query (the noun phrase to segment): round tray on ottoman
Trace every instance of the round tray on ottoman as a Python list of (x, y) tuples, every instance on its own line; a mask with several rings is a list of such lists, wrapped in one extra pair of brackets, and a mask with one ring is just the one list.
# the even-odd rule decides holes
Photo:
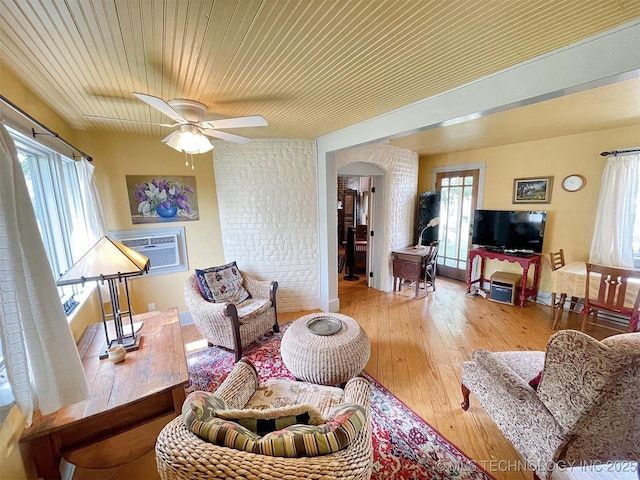
[(309, 382), (327, 385), (335, 385), (344, 383), (361, 372), (369, 359), (370, 351), (370, 345), (369, 340), (365, 332), (355, 320), (345, 315), (334, 313), (314, 313), (302, 317), (292, 323), (284, 333), (281, 343), (281, 354), (284, 364), (296, 378)]

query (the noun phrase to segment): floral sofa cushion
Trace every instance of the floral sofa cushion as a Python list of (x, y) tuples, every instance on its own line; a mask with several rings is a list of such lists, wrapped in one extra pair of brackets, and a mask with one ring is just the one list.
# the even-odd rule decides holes
[(323, 455), (339, 451), (350, 444), (365, 425), (366, 417), (364, 409), (356, 404), (341, 404), (333, 409), (330, 419), (324, 423), (318, 411), (310, 405), (298, 405), (266, 410), (230, 410), (223, 400), (208, 392), (197, 391), (190, 394), (185, 401), (182, 414), (185, 426), (202, 439), (223, 446), (266, 455), (286, 457), (298, 457)]
[(280, 408), (289, 405), (308, 404), (316, 406), (324, 417), (328, 418), (334, 407), (344, 403), (344, 391), (337, 387), (280, 379), (270, 379), (261, 383), (249, 399), (244, 408), (259, 409), (265, 409)]
[(244, 287), (243, 279), (235, 261), (224, 265), (200, 270), (196, 268), (195, 272), (199, 287), (203, 297), (209, 301), (218, 303), (223, 302), (238, 304), (251, 297), (249, 293)]

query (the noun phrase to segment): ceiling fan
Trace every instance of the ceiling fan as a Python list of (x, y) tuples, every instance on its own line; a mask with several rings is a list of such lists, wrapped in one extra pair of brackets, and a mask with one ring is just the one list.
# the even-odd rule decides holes
[(206, 105), (193, 100), (183, 99), (174, 99), (167, 101), (151, 95), (134, 92), (133, 95), (170, 118), (176, 122), (172, 124), (150, 122), (86, 115), (86, 117), (96, 119), (148, 124), (171, 128), (181, 126), (162, 140), (167, 145), (179, 151), (190, 154), (203, 153), (211, 150), (213, 146), (205, 136), (217, 138), (241, 144), (249, 143), (252, 139), (218, 130), (222, 129), (267, 126), (267, 122), (263, 117), (258, 115), (207, 121), (203, 121), (207, 109)]

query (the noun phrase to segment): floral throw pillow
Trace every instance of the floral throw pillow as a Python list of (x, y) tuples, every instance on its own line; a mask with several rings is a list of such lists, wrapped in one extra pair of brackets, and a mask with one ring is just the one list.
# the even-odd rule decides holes
[(210, 302), (215, 302), (213, 297), (206, 281), (205, 274), (211, 269), (195, 269), (195, 274), (198, 284), (201, 293), (204, 298)]
[(218, 303), (222, 302), (238, 304), (251, 297), (249, 293), (243, 286), (243, 279), (237, 266), (235, 261), (225, 265), (195, 271), (202, 295), (209, 301)]

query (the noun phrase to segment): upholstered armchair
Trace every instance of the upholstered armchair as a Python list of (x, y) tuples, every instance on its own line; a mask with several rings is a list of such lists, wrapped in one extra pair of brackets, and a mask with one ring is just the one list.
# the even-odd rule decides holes
[(238, 270), (242, 277), (243, 286), (251, 297), (237, 304), (229, 302), (213, 302), (205, 299), (201, 291), (196, 275), (192, 275), (187, 279), (184, 289), (185, 303), (192, 315), (194, 323), (209, 344), (223, 347), (234, 351), (236, 362), (242, 357), (242, 351), (243, 347), (255, 341), (261, 336), (270, 331), (279, 332), (279, 327), (277, 317), (276, 295), (278, 283), (274, 281), (262, 281), (245, 272)]
[(535, 469), (536, 478), (549, 479), (555, 463), (570, 466), (597, 462), (636, 461), (640, 456), (640, 416), (638, 412), (640, 385), (640, 333), (615, 335), (599, 341), (583, 333), (572, 330), (562, 330), (551, 337), (544, 352), (503, 352), (491, 353), (485, 350), (473, 351), (473, 361), (464, 362), (462, 369), (463, 410), (469, 409), (469, 393), (473, 393), (475, 397), (526, 462)]
[[(370, 384), (364, 377), (355, 377), (347, 382), (344, 389), (285, 379), (273, 379), (259, 384), (257, 372), (250, 362), (243, 360), (237, 363), (229, 375), (213, 394), (232, 409), (237, 409), (234, 414), (250, 424), (255, 422), (238, 411), (254, 415), (260, 411), (264, 416), (298, 406), (311, 407), (325, 419), (332, 418), (327, 424), (316, 427), (322, 432), (330, 431), (347, 415), (335, 414), (336, 410), (354, 408), (359, 410), (360, 422), (356, 428), (347, 428), (348, 435), (336, 434), (334, 439), (350, 437), (337, 451), (324, 454), (310, 454), (308, 450), (320, 446), (332, 445), (335, 441), (317, 442), (306, 437), (296, 439), (298, 425), (291, 426), (292, 431), (281, 430), (272, 434), (278, 439), (290, 442), (291, 448), (286, 456), (246, 451), (247, 444), (237, 439), (244, 434), (235, 430), (225, 436), (229, 428), (238, 428), (221, 422), (213, 426), (205, 420), (198, 420), (187, 427), (191, 413), (201, 414), (208, 409), (189, 403), (193, 394), (188, 397), (183, 408), (183, 414), (166, 425), (159, 435), (156, 444), (156, 460), (161, 480), (188, 479), (233, 479), (237, 478), (278, 479), (338, 478), (345, 480), (369, 479), (371, 474), (373, 453), (370, 418)], [(201, 438), (205, 433), (212, 437), (211, 442)], [(222, 446), (229, 440), (234, 446)], [(308, 429), (303, 425), (302, 430), (307, 433)]]

